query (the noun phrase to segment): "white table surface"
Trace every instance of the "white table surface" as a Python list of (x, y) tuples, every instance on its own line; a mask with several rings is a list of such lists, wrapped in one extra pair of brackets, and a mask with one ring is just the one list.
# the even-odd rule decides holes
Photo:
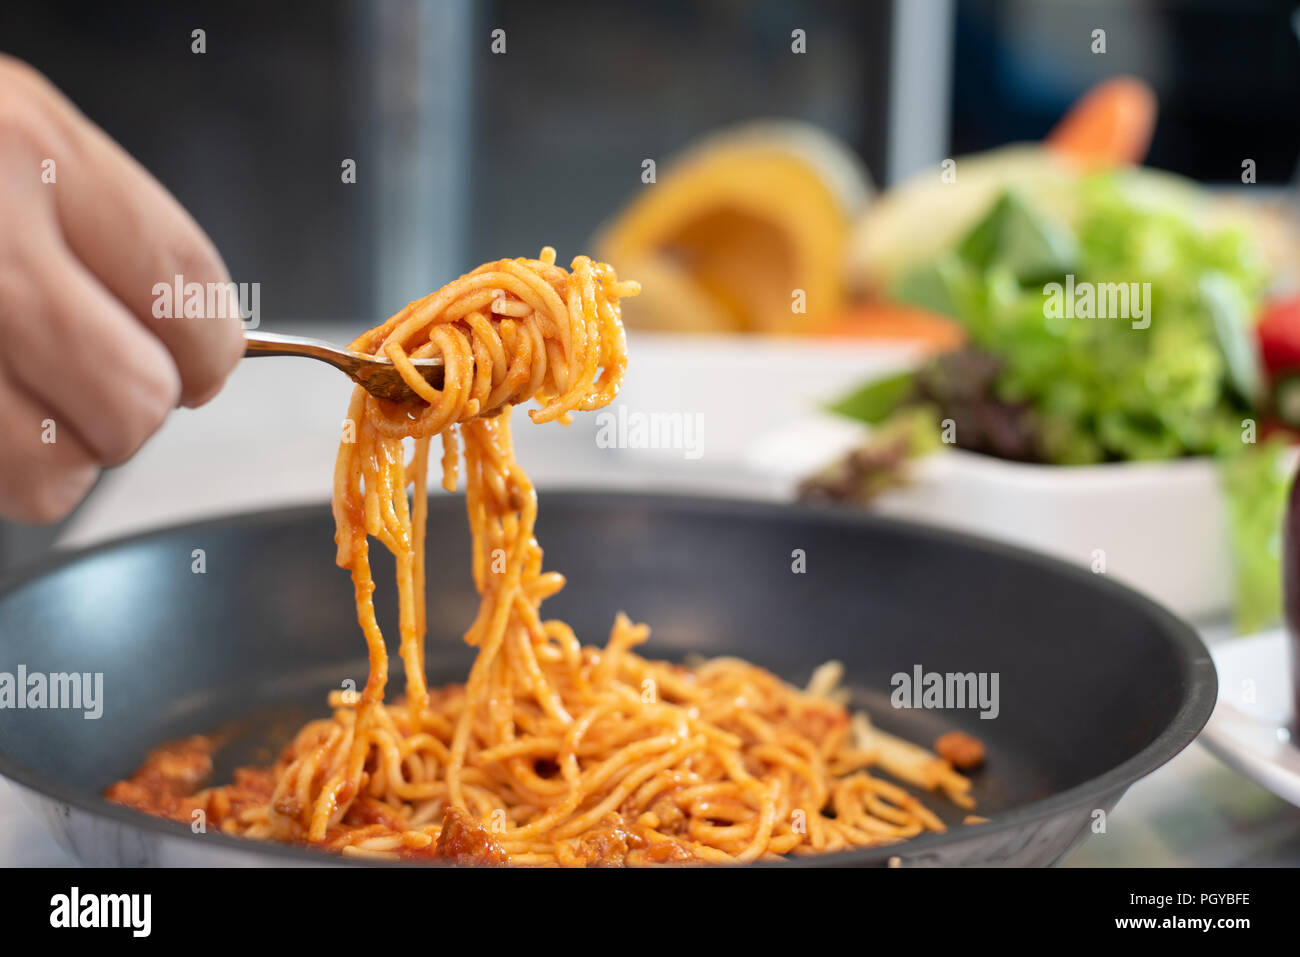
[[(76, 547), (147, 528), (254, 509), (313, 502), (327, 508), (333, 461), (350, 385), (329, 367), (297, 359), (243, 361), (222, 393), (204, 409), (177, 411), (154, 439), (130, 462), (106, 475), (66, 530), (60, 545)], [(592, 416), (580, 416), (572, 427), (516, 425), (518, 453), (540, 489), (610, 487), (668, 490), (751, 497), (774, 497), (772, 485), (736, 466), (742, 451), (757, 433), (796, 419), (811, 403), (824, 401), (876, 371), (906, 364), (909, 350), (840, 345), (802, 346), (798, 374), (772, 376), (772, 359), (783, 347), (769, 343), (729, 344), (725, 357), (708, 338), (685, 344), (642, 335), (632, 339), (633, 363), (621, 401), (633, 409), (653, 412), (704, 411), (704, 455), (688, 460), (680, 451), (599, 449)], [(1231, 771), (1196, 745), (1132, 788), (1111, 817), (1108, 834), (1093, 837), (1066, 862), (1081, 865), (1300, 863), (1300, 812)], [(0, 780), (0, 866), (44, 866), (73, 864), (5, 781)], [(292, 330), (342, 342), (352, 330), (321, 324)], [(725, 414), (728, 394), (748, 395), (745, 415)], [(1223, 629), (1211, 630), (1209, 637), (1218, 641)]]

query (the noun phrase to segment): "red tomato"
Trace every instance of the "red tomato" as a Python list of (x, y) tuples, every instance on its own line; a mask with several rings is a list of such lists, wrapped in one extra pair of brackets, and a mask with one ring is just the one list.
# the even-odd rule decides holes
[(1270, 375), (1287, 370), (1300, 369), (1300, 295), (1276, 301), (1267, 306), (1256, 328), (1256, 332), (1264, 365)]

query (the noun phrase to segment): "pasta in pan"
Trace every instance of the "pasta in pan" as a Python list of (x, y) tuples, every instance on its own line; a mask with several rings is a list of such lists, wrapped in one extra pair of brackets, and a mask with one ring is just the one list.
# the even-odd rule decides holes
[[(531, 401), (533, 423), (558, 421), (611, 403), (627, 368), (619, 301), (639, 291), (607, 266), (579, 255), (566, 271), (547, 247), (538, 258), (488, 263), (401, 311), (351, 344), (354, 350), (389, 357), (422, 403), (400, 406), (354, 390), (334, 478), (337, 562), (352, 574), (358, 618), (369, 652), (369, 678), (361, 691), (331, 693), (332, 716), (305, 725), (273, 768), (241, 770), (229, 786), (202, 788), (212, 742), (198, 737), (155, 752), (136, 775), (109, 788), (110, 799), (189, 822), (197, 813), (220, 831), (253, 838), (302, 843), (354, 856), (449, 859), (462, 863), (555, 865), (747, 862), (774, 855), (820, 853), (895, 841), (945, 826), (920, 800), (873, 769), (971, 808), (970, 782), (936, 754), (875, 729), (837, 700), (837, 669), (824, 667), (804, 691), (741, 659), (721, 658), (679, 666), (639, 656), (649, 628), (619, 615), (604, 647), (584, 646), (566, 623), (541, 617), (541, 603), (564, 587), (563, 575), (543, 569), (543, 552), (534, 535), (538, 495), (512, 452), (511, 407)], [(443, 486), (453, 492), (463, 471), (479, 609), (464, 638), (478, 653), (465, 684), (430, 689), (425, 678), (425, 547), (429, 443), (440, 439)], [(394, 554), (405, 698), (386, 701), (390, 657), (376, 620), (369, 550), (371, 538)], [(411, 360), (441, 356), (442, 387), (427, 383)]]

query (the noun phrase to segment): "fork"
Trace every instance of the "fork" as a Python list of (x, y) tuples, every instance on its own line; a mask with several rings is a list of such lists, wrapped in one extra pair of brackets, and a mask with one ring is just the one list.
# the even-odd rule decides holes
[[(390, 359), (355, 352), (320, 339), (263, 332), (245, 331), (245, 357), (270, 356), (292, 356), (310, 358), (325, 362), (341, 370), (368, 392), (378, 398), (401, 403), (423, 401), (409, 388)], [(411, 360), (428, 382), (436, 388), (443, 387), (443, 358), (438, 357)]]

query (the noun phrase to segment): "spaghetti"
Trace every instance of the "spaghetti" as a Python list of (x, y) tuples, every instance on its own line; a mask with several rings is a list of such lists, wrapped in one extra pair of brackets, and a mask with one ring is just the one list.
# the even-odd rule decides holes
[[(618, 301), (640, 287), (618, 279), (610, 267), (581, 256), (565, 271), (549, 247), (536, 259), (501, 260), (481, 267), (405, 309), (352, 343), (352, 349), (389, 357), (424, 404), (400, 407), (355, 389), (334, 476), (337, 562), (351, 571), (359, 620), (369, 651), (369, 677), (361, 692), (333, 692), (331, 718), (306, 724), (272, 769), (241, 769), (232, 785), (198, 790), (210, 763), (210, 742), (199, 737), (155, 752), (136, 775), (108, 790), (110, 799), (182, 820), (203, 819), (226, 833), (309, 845), (367, 857), (442, 857), (462, 862), (552, 865), (746, 862), (773, 855), (827, 852), (889, 842), (945, 827), (937, 816), (908, 791), (867, 771), (876, 766), (905, 783), (943, 792), (959, 806), (971, 808), (970, 782), (935, 754), (872, 728), (862, 714), (851, 717), (838, 696), (839, 666), (822, 666), (806, 691), (796, 690), (761, 668), (730, 657), (677, 666), (635, 654), (649, 630), (619, 615), (604, 648), (584, 647), (564, 622), (542, 619), (539, 605), (565, 585), (561, 574), (545, 571), (534, 531), (538, 496), (512, 453), (510, 408), (535, 399), (530, 419), (541, 424), (609, 404), (619, 389), (627, 362)], [(428, 689), (424, 668), (426, 465), (433, 436), (441, 438), (443, 486), (454, 492), (463, 463), (479, 611), (464, 637), (478, 652), (465, 685)], [(405, 699), (385, 703), (389, 654), (375, 617), (369, 550), (372, 537), (395, 555)], [(410, 360), (437, 356), (445, 363), (441, 389), (427, 383)]]

